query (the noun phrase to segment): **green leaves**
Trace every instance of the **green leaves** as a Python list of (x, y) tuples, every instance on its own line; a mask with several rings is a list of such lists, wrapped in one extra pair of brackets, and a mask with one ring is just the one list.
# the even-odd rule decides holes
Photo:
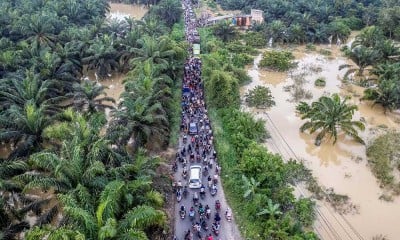
[(291, 52), (283, 51), (278, 51), (272, 50), (274, 51), (267, 51), (263, 53), (263, 57), (259, 64), (260, 67), (267, 68), (274, 70), (281, 71), (286, 71), (296, 66), (296, 64), (292, 61), (294, 58), (293, 54)]
[(274, 102), (273, 97), (269, 88), (268, 87), (260, 86), (256, 86), (256, 87), (248, 91), (245, 96), (245, 100), (247, 103), (249, 107), (255, 107), (259, 109), (264, 109), (275, 105), (275, 100)]
[(333, 94), (331, 97), (325, 96), (320, 97), (318, 101), (312, 103), (311, 106), (303, 102), (296, 107), (300, 114), (302, 119), (310, 119), (299, 128), (301, 132), (308, 130), (311, 134), (315, 132), (319, 131), (315, 141), (315, 145), (319, 145), (324, 137), (329, 133), (329, 138), (333, 137), (333, 144), (336, 143), (338, 136), (338, 129), (339, 129), (360, 143), (365, 143), (358, 135), (356, 128), (363, 131), (365, 128), (364, 124), (359, 121), (352, 121), (353, 114), (357, 110), (357, 106), (353, 105), (349, 105), (346, 103), (346, 99), (341, 100), (338, 94)]

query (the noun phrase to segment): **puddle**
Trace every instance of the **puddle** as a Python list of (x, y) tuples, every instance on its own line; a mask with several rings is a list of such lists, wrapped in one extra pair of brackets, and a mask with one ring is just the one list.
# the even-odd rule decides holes
[[(294, 157), (305, 160), (305, 165), (312, 170), (314, 175), (322, 186), (334, 188), (336, 193), (348, 195), (353, 203), (360, 207), (360, 214), (345, 216), (348, 221), (365, 239), (371, 239), (374, 235), (382, 234), (391, 239), (396, 239), (400, 234), (400, 230), (394, 223), (400, 221), (400, 201), (398, 197), (393, 203), (384, 202), (378, 199), (382, 192), (375, 178), (366, 164), (366, 147), (341, 134), (335, 146), (326, 141), (319, 147), (314, 146), (315, 136), (299, 132), (299, 128), (303, 122), (295, 112), (296, 103), (288, 101), (291, 97), (289, 92), (284, 92), (283, 87), (294, 83), (290, 78), (281, 81), (265, 81), (263, 75), (264, 73), (254, 66), (248, 70), (248, 74), (252, 77), (253, 81), (241, 89), (241, 94), (258, 85), (264, 85), (270, 88), (276, 104), (268, 112), (249, 110), (258, 117), (266, 120), (268, 129), (275, 141), (268, 140), (266, 144), (273, 151), (281, 154), (287, 158)], [(338, 71), (339, 65), (346, 63), (346, 59), (342, 57), (339, 48), (335, 46), (336, 50), (332, 51), (334, 58), (331, 60), (315, 52), (300, 54), (298, 71), (307, 71), (306, 81), (304, 88), (311, 91), (313, 98), (307, 102), (314, 101), (324, 94), (338, 93), (343, 96), (352, 96), (349, 102), (356, 105), (360, 108), (355, 114), (354, 119), (365, 118), (366, 130), (359, 134), (367, 141), (374, 136), (374, 128), (383, 124), (391, 128), (400, 129), (398, 115), (392, 113), (384, 115), (382, 107), (376, 106), (372, 109), (369, 101), (359, 101), (363, 91), (362, 87), (342, 84), (340, 80), (346, 70)], [(314, 88), (314, 81), (319, 77), (325, 77), (327, 85), (323, 88)], [(320, 72), (311, 72), (306, 70), (315, 64), (321, 68)], [(261, 55), (255, 58), (256, 63), (260, 61)], [(356, 163), (355, 158), (363, 159)]]
[(126, 17), (129, 17), (134, 18), (138, 20), (143, 18), (144, 15), (148, 12), (148, 8), (147, 8), (143, 5), (135, 5), (119, 3), (110, 3), (110, 17), (112, 18), (116, 18), (122, 20)]

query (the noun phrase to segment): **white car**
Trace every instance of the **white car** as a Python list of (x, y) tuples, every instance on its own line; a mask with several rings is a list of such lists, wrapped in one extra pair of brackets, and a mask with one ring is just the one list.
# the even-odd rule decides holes
[(202, 167), (199, 165), (194, 165), (190, 167), (190, 173), (189, 184), (189, 188), (200, 188), (202, 184), (201, 181), (201, 177)]

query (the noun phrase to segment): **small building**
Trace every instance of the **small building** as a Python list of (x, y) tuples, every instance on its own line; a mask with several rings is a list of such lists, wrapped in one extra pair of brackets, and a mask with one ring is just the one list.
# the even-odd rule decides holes
[(250, 15), (240, 15), (235, 17), (236, 26), (243, 27), (250, 27), (252, 23), (252, 16)]
[(251, 8), (251, 12), (252, 20), (257, 23), (262, 23), (264, 20), (263, 16), (263, 12), (262, 10), (252, 9)]

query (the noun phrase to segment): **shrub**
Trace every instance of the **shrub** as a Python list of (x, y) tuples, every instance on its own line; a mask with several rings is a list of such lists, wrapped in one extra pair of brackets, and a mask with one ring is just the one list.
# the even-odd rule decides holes
[(232, 61), (233, 64), (238, 67), (245, 67), (243, 66), (248, 65), (252, 63), (253, 63), (253, 57), (249, 56), (250, 55), (243, 53), (239, 53), (241, 54), (234, 54)]
[(316, 46), (314, 44), (310, 43), (309, 42), (306, 46), (306, 50), (313, 51), (317, 50), (316, 49)]
[(267, 41), (265, 37), (262, 33), (258, 32), (249, 32), (245, 34), (244, 39), (246, 43), (246, 45), (254, 47), (264, 47), (267, 45)]
[(261, 109), (269, 108), (270, 107), (275, 105), (275, 100), (274, 102), (273, 97), (269, 88), (264, 86), (257, 86), (253, 89), (248, 91), (248, 92), (245, 96), (245, 100), (249, 107), (255, 107)]
[(292, 61), (294, 57), (292, 53), (287, 51), (268, 51), (263, 53), (263, 57), (259, 65), (260, 67), (269, 68), (273, 70), (282, 71), (286, 71), (296, 66), (296, 64)]
[(325, 87), (326, 85), (326, 79), (324, 77), (320, 77), (316, 79), (314, 83), (315, 86), (318, 87)]

